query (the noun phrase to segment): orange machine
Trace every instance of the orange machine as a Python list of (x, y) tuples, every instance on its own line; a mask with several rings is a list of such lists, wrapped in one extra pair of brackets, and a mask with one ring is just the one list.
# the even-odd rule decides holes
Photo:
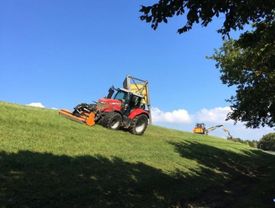
[(77, 116), (73, 115), (70, 111), (62, 109), (62, 110), (59, 111), (59, 114), (65, 117), (70, 119), (71, 120), (82, 123), (86, 123), (88, 126), (92, 126), (95, 125), (95, 113), (93, 112), (82, 114), (81, 116)]
[(227, 138), (233, 138), (228, 129), (227, 129), (222, 125), (217, 125), (206, 129), (205, 124), (203, 123), (197, 123), (193, 130), (193, 133), (199, 134), (203, 134), (208, 135), (208, 133), (218, 128), (222, 128), (223, 131), (227, 134)]
[(193, 130), (193, 133), (200, 134), (206, 134), (206, 130), (205, 125), (204, 123), (197, 123)]

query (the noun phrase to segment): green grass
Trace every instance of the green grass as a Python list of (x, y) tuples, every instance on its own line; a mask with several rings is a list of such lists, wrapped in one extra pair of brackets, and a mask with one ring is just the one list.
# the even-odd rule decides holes
[(40, 109), (1, 102), (0, 107), (0, 207), (89, 207), (93, 208), (116, 207), (247, 207), (274, 207), (272, 200), (275, 196), (275, 156), (269, 155), (240, 143), (236, 143), (217, 138), (151, 126), (143, 136), (136, 136), (124, 131), (111, 131), (100, 126), (90, 127), (74, 122), (59, 116), (56, 110)]

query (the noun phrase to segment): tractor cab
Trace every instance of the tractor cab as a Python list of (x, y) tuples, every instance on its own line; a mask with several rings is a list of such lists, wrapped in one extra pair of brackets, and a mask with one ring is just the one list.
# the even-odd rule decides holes
[(134, 93), (129, 90), (122, 88), (117, 88), (111, 87), (109, 90), (109, 92), (106, 98), (112, 100), (120, 101), (122, 105), (122, 107), (124, 107), (126, 111), (130, 111), (135, 108), (140, 108), (145, 109), (145, 105), (141, 103), (144, 98), (143, 96), (136, 93)]
[(205, 128), (205, 124), (203, 123), (197, 123), (196, 126), (196, 128), (200, 128), (204, 129)]

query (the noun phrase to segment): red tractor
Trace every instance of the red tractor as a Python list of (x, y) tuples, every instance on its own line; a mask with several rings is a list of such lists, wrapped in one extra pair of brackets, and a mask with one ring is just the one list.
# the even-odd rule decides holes
[(84, 103), (77, 105), (72, 113), (66, 110), (60, 110), (59, 113), (64, 116), (76, 121), (86, 123), (87, 125), (92, 126), (97, 123), (107, 128), (115, 130), (120, 129), (126, 129), (133, 134), (138, 135), (142, 135), (145, 131), (149, 123), (150, 115), (149, 105), (146, 104), (144, 96), (138, 93), (128, 90), (124, 88), (117, 88), (111, 87), (107, 96), (98, 100), (95, 104), (88, 104)]

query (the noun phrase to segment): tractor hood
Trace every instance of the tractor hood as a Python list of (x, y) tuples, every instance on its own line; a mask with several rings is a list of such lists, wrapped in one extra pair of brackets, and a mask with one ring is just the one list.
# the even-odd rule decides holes
[(122, 106), (122, 102), (118, 100), (114, 99), (104, 98), (102, 98), (98, 100), (98, 110), (105, 112), (120, 111), (121, 111)]
[(122, 102), (119, 100), (106, 98), (102, 98), (97, 101), (100, 103), (112, 105), (121, 105)]

